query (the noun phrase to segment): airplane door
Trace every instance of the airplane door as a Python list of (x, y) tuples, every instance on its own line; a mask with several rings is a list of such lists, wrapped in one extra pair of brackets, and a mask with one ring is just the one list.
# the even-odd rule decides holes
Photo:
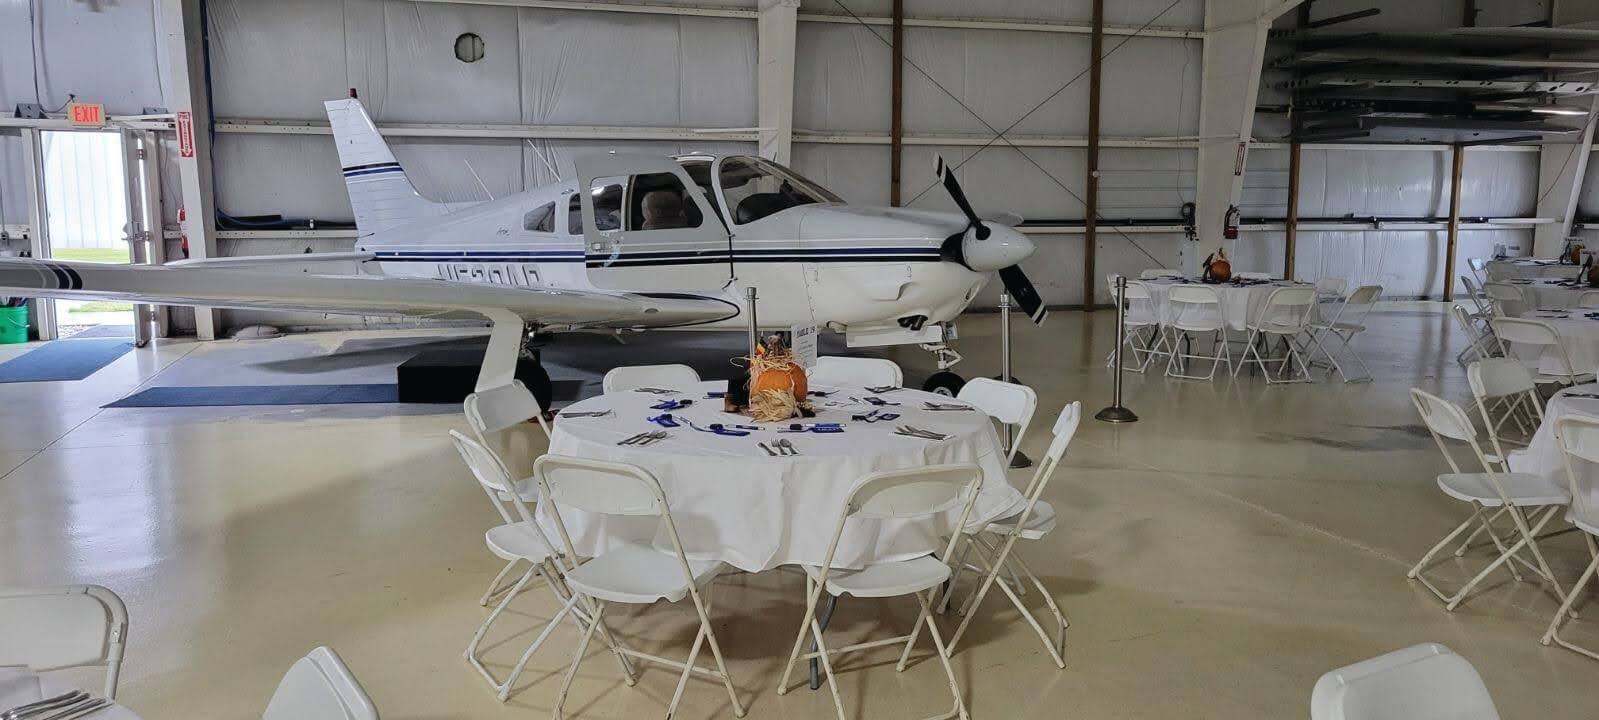
[(632, 290), (713, 290), (726, 286), (732, 277), (730, 236), (716, 211), (684, 169), (673, 159), (646, 155), (610, 154), (576, 157), (587, 275), (597, 287)]

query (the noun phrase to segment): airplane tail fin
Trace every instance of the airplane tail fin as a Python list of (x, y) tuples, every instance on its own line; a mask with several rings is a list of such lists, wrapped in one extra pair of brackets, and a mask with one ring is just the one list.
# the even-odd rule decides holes
[(330, 123), (359, 235), (364, 236), (383, 231), (419, 219), (435, 217), (445, 212), (445, 205), (426, 200), (416, 190), (358, 99), (348, 98), (324, 102)]

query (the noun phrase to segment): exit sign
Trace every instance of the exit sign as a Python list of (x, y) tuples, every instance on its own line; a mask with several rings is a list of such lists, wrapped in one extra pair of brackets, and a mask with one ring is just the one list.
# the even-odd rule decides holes
[(105, 126), (106, 118), (103, 104), (95, 103), (75, 103), (68, 103), (67, 110), (70, 121), (73, 125), (84, 126)]

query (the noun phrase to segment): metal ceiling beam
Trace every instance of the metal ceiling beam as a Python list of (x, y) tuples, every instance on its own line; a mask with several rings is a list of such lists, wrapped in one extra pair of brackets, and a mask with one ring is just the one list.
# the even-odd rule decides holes
[[(757, 18), (757, 11), (733, 7), (654, 4), (572, 0), (416, 0), (421, 2), (502, 6), (626, 13), (749, 19)], [(1092, 23), (1009, 18), (1003, 19), (950, 17), (905, 17), (905, 27), (960, 28), (1084, 34), (1092, 34)], [(1106, 34), (1189, 39), (1203, 39), (1204, 31), (1197, 29), (1163, 26), (1108, 25), (1105, 29)], [(881, 25), (893, 25), (893, 16), (859, 16), (859, 20), (844, 14), (816, 13), (798, 13), (797, 21), (804, 22)]]
[(1442, 65), (1511, 68), (1524, 68), (1530, 70), (1586, 70), (1599, 69), (1599, 58), (1569, 58), (1563, 59), (1495, 57), (1439, 54), (1403, 50), (1385, 49), (1335, 50), (1313, 50), (1286, 55), (1273, 63), (1274, 67), (1305, 63), (1375, 61), (1390, 64), (1425, 65)]
[(1429, 88), (1459, 91), (1477, 91), (1555, 94), (1588, 94), (1596, 88), (1596, 81), (1469, 80), (1445, 78), (1406, 78), (1371, 76), (1343, 73), (1331, 73), (1311, 76), (1274, 83), (1273, 88), (1281, 90), (1298, 90), (1306, 88), (1334, 86), (1359, 86), (1365, 88)]

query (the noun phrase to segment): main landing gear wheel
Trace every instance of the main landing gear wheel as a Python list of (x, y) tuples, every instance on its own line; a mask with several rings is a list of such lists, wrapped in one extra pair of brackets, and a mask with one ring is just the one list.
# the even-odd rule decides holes
[(534, 396), (543, 410), (548, 414), (553, 398), (553, 384), (547, 371), (543, 366), (538, 351), (523, 354), (518, 360), (515, 373), (515, 378), (523, 383)]
[(966, 382), (961, 376), (949, 371), (940, 371), (930, 376), (923, 385), (923, 390), (929, 392), (950, 397), (955, 397)]

